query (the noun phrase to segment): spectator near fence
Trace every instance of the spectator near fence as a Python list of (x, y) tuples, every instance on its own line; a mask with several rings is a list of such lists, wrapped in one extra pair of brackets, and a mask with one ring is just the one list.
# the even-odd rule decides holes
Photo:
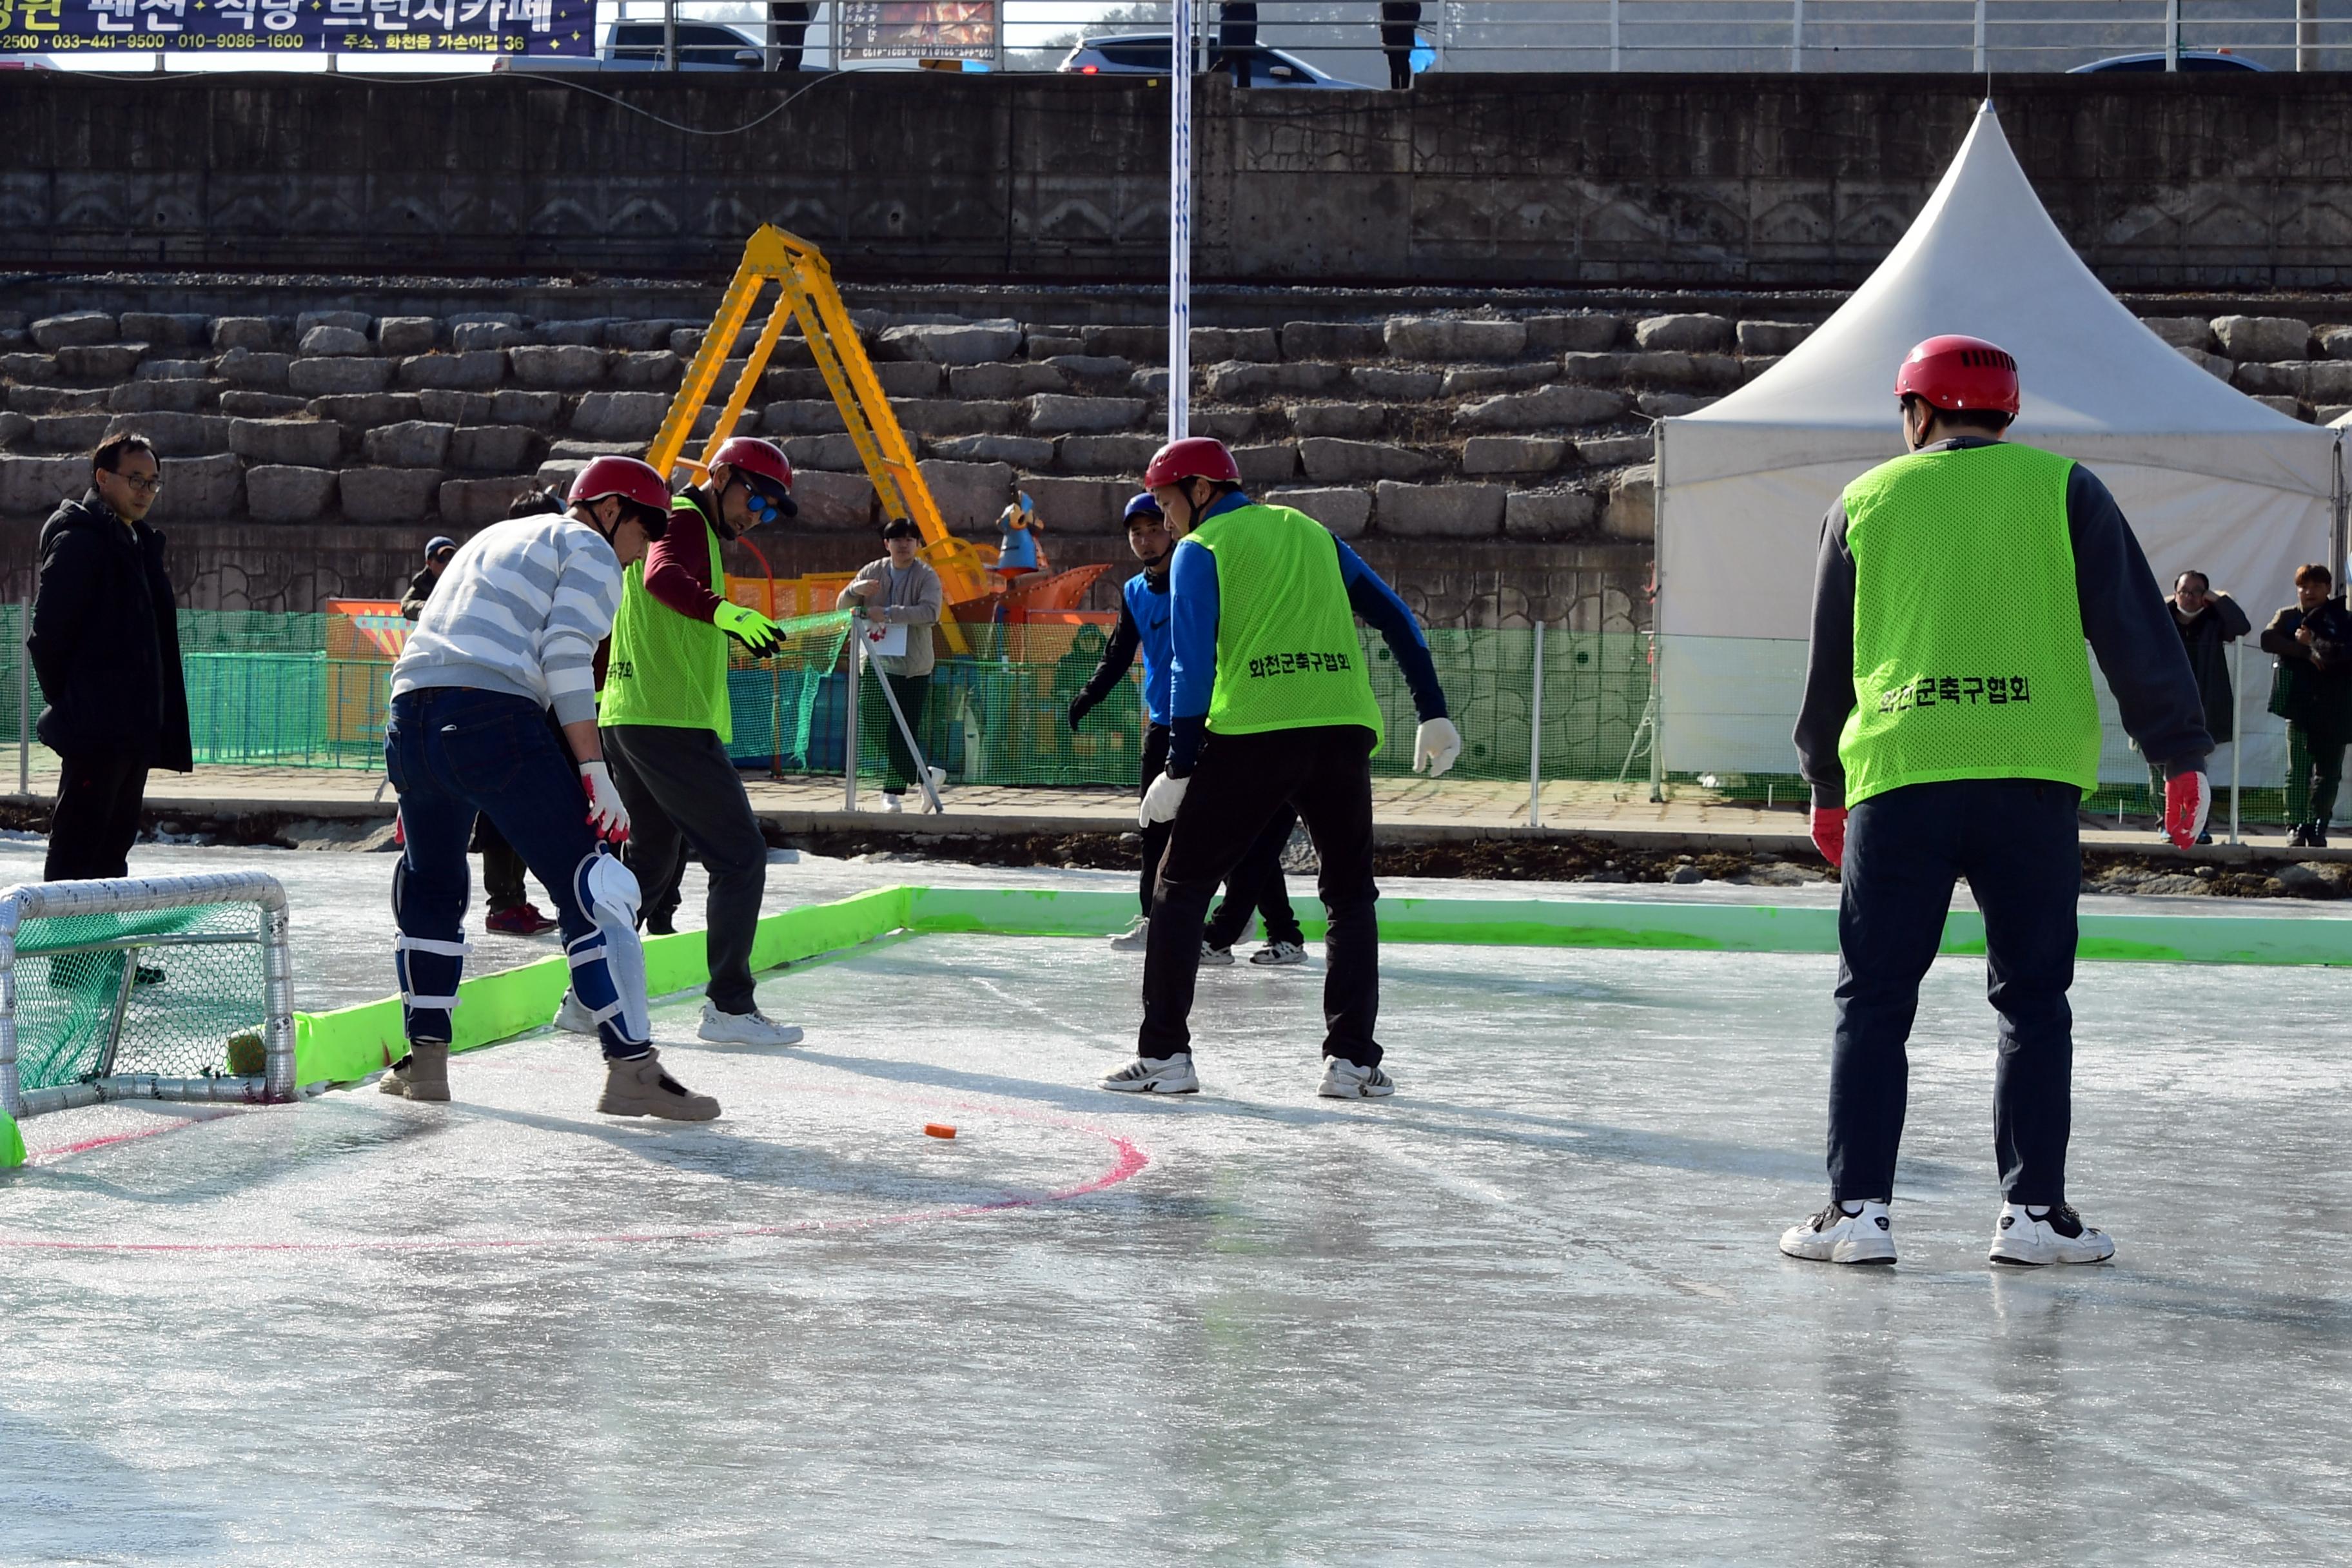
[(2324, 848), (2341, 779), (2346, 744), (2352, 737), (2352, 613), (2332, 595), (2333, 575), (2326, 565), (2315, 563), (2300, 567), (2294, 578), (2299, 602), (2279, 610), (2261, 635), (2260, 647), (2277, 659), (2268, 710), (2287, 721), (2289, 742), (2287, 808), (2294, 824), (2291, 845)]
[[(2233, 743), (2237, 731), (2236, 696), (2231, 675), (2228, 645), (2252, 632), (2250, 618), (2231, 595), (2212, 591), (2207, 574), (2190, 569), (2179, 574), (2169, 604), (2174, 626), (2180, 636), (2198, 689), (2207, 730), (2217, 748), (2208, 758), (2209, 775), (2219, 776), (2221, 748)], [(2200, 836), (2199, 844), (2211, 843), (2210, 829)]]
[(125, 877), (151, 767), (192, 773), (193, 753), (173, 589), (164, 562), (165, 538), (143, 521), (160, 496), (163, 481), (152, 447), (145, 437), (126, 432), (107, 437), (91, 454), (92, 486), (81, 500), (63, 501), (41, 529), (28, 652), (46, 702), (37, 722), (37, 737), (62, 759), (44, 874), (47, 880)]
[[(888, 554), (862, 567), (837, 598), (836, 608), (852, 608), (863, 620), (908, 627), (907, 649), (900, 655), (874, 655), (879, 681), (887, 683), (908, 732), (918, 732), (936, 658), (929, 628), (939, 621), (944, 603), (943, 587), (935, 571), (919, 558), (919, 531), (909, 519), (893, 519), (881, 531)], [(860, 690), (859, 724), (884, 731), (887, 763), (883, 795), (884, 811), (902, 811), (903, 795), (919, 764), (878, 690), (874, 695)], [(934, 790), (944, 785), (944, 772), (930, 771)], [(845, 764), (854, 771), (858, 762), (852, 756)]]
[(1416, 45), (1416, 27), (1423, 15), (1419, 0), (1384, 0), (1380, 7), (1381, 23), (1380, 29), (1383, 51), (1386, 57), (1391, 90), (1409, 90), (1413, 84), (1412, 58)]

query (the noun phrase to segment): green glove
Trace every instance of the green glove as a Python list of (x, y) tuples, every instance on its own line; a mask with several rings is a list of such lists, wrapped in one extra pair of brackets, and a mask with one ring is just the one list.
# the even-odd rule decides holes
[(730, 602), (722, 602), (714, 614), (713, 622), (723, 631), (741, 641), (753, 655), (762, 657), (773, 652), (782, 638), (778, 624), (755, 609)]

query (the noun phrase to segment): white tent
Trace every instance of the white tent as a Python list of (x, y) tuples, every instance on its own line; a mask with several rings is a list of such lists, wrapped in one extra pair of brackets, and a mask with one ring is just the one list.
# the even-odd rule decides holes
[[(2292, 598), (2291, 573), (2303, 561), (2327, 561), (2339, 488), (2338, 431), (2301, 424), (2238, 393), (2149, 332), (2082, 264), (2035, 196), (1988, 102), (1927, 206), (1883, 265), (1816, 333), (1755, 381), (1704, 410), (1658, 426), (1659, 672), (1664, 766), (1675, 771), (1793, 771), (1790, 729), (1800, 697), (1812, 570), (1822, 518), (1849, 479), (1902, 449), (1894, 374), (1911, 345), (1935, 333), (1970, 333), (2000, 342), (2020, 361), (2024, 405), (2011, 437), (2089, 463), (2117, 497), (2162, 584), (2192, 566), (2239, 598), (2259, 628), (2269, 607)], [(2283, 768), (2274, 722), (2262, 714), (2269, 660), (2249, 652), (2241, 692), (2247, 784), (2274, 784)], [(2111, 735), (2106, 777), (2145, 776), (2118, 737)], [(2001, 595), (1999, 563), (1987, 563), (1982, 587), (1991, 615)]]

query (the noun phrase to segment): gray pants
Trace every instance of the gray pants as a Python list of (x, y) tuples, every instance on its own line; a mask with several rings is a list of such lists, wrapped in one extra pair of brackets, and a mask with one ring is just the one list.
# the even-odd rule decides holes
[(707, 933), (709, 1001), (721, 1012), (742, 1015), (754, 1009), (754, 986), (749, 964), (764, 889), (767, 847), (734, 764), (713, 731), (630, 724), (603, 729), (600, 733), (609, 770), (632, 820), (626, 858), (642, 889), (649, 893), (670, 881), (688, 844), (708, 870)]

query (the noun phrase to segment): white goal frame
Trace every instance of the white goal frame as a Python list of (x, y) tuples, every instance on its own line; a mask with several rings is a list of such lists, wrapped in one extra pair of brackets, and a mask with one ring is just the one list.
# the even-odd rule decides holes
[[(135, 1099), (195, 1102), (265, 1103), (295, 1099), (296, 1058), (287, 895), (278, 881), (265, 873), (217, 872), (171, 877), (29, 883), (0, 890), (0, 1109), (16, 1119), (106, 1101)], [(20, 1089), (16, 1026), (16, 939), (24, 920), (142, 911), (236, 902), (255, 905), (255, 928), (251, 935), (221, 932), (123, 936), (62, 950), (76, 952), (124, 952), (122, 985), (95, 1080), (29, 1090)], [(141, 954), (145, 949), (250, 942), (260, 947), (263, 974), (265, 1074), (258, 1077), (166, 1078), (150, 1074), (114, 1074), (111, 1070)]]

